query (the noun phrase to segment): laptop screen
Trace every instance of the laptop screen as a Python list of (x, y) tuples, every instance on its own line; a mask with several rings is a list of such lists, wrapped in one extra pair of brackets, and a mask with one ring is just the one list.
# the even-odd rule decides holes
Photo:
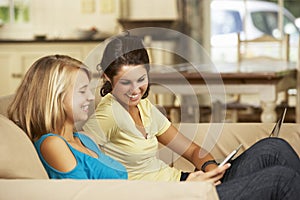
[(287, 108), (285, 108), (278, 121), (275, 125), (272, 131), (269, 136), (270, 137), (278, 137), (280, 130), (282, 124), (284, 120), (286, 114)]

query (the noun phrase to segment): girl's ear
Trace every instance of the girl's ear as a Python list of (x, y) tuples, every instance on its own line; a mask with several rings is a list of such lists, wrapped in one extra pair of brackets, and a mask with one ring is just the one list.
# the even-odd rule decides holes
[(112, 82), (108, 76), (104, 73), (103, 72), (103, 77), (108, 81), (111, 83), (112, 83)]

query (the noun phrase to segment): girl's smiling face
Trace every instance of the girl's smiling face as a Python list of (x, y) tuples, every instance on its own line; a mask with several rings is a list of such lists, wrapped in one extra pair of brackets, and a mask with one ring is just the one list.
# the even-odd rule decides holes
[(118, 100), (122, 105), (130, 107), (135, 106), (137, 106), (140, 101), (145, 93), (148, 87), (148, 82), (149, 84), (147, 71), (144, 66), (144, 65), (125, 65), (121, 67), (116, 76), (113, 77), (113, 80), (111, 80), (112, 84), (112, 93), (114, 97), (118, 99)]
[(78, 73), (75, 79), (75, 83), (71, 86), (70, 90), (66, 93), (66, 96), (64, 101), (65, 111), (67, 113), (68, 119), (71, 123), (87, 120), (90, 102), (94, 100), (94, 96), (91, 91), (89, 85), (90, 81), (86, 73), (82, 70), (78, 70)]

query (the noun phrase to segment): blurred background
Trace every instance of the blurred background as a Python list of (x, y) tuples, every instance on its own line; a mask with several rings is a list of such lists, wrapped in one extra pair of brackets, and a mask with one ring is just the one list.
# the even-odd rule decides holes
[[(185, 34), (201, 44), (212, 62), (220, 72), (233, 72), (240, 63), (240, 57), (246, 53), (246, 47), (238, 47), (241, 41), (253, 40), (267, 35), (283, 43), (288, 35), (288, 47), (279, 46), (289, 55), (287, 60), (294, 69), (298, 69), (299, 52), (300, 0), (187, 0), (63, 0), (42, 1), (38, 0), (0, 0), (0, 72), (1, 76), (0, 85), (0, 96), (14, 93), (21, 79), (30, 65), (38, 58), (46, 54), (59, 53), (68, 54), (83, 61), (96, 46), (107, 38), (128, 29), (143, 27), (159, 27), (168, 28)], [(228, 102), (221, 102), (222, 106), (231, 102), (238, 103), (237, 107), (230, 105), (233, 109), (231, 115), (235, 116), (233, 121), (260, 121), (263, 110), (260, 98), (255, 95), (238, 95), (228, 95)], [(278, 94), (275, 104), (275, 111), (280, 113), (283, 107), (289, 106), (287, 121), (296, 122), (297, 88), (294, 86)], [(159, 95), (156, 99), (156, 103), (163, 107), (168, 116), (172, 113), (176, 116), (180, 116), (180, 105), (183, 100), (173, 95)], [(169, 49), (176, 48), (176, 39), (167, 36), (156, 38), (151, 34), (141, 33), (141, 37), (145, 38), (146, 45)], [(152, 60), (157, 64), (174, 66), (183, 62), (182, 58), (165, 51), (152, 51)], [(199, 95), (198, 99), (202, 109), (200, 121), (204, 122), (209, 121), (213, 109), (208, 95)], [(275, 54), (273, 45), (268, 50), (264, 50), (260, 47), (251, 49), (247, 47), (247, 55), (254, 55), (267, 52)], [(255, 70), (250, 66), (243, 68), (238, 67), (238, 72), (251, 72)], [(229, 116), (228, 121), (233, 120)], [(266, 71), (270, 69), (262, 69)]]

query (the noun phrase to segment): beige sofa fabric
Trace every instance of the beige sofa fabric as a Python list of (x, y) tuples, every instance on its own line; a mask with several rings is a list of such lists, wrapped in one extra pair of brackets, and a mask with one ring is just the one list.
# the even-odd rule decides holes
[(6, 117), (7, 117), (7, 109), (14, 96), (15, 95), (9, 95), (5, 96), (0, 96), (0, 114)]
[[(211, 152), (216, 159), (221, 161), (224, 158), (236, 147), (240, 144), (244, 145), (241, 148), (237, 155), (238, 155), (248, 148), (256, 142), (261, 139), (269, 136), (275, 124), (273, 123), (234, 123), (220, 124), (216, 123), (212, 124), (204, 123), (198, 124), (186, 123), (182, 123), (177, 125), (180, 131), (195, 142), (202, 146)], [(300, 157), (300, 125), (292, 123), (286, 123), (282, 125), (279, 137), (283, 138), (289, 142)], [(178, 155), (172, 155), (173, 161), (173, 166), (187, 171), (193, 170), (195, 168), (190, 163), (183, 158)]]
[(47, 179), (48, 176), (40, 160), (32, 143), (25, 133), (17, 126), (11, 121), (2, 115), (0, 115), (0, 178), (7, 178), (16, 179), (20, 178), (43, 179)]
[(217, 200), (218, 198), (215, 187), (211, 184), (203, 182), (161, 182), (139, 181), (115, 180), (4, 180), (0, 180), (0, 191), (1, 199), (21, 199), (66, 200), (106, 199), (113, 200), (132, 200), (134, 199), (147, 200)]
[[(50, 180), (47, 175), (40, 161), (32, 143), (24, 132), (12, 122), (6, 118), (6, 109), (11, 97), (0, 97), (0, 186), (0, 199), (64, 199), (131, 199), (139, 199), (148, 200), (156, 199), (171, 200), (190, 199), (217, 200), (218, 198), (215, 187), (209, 183), (201, 182), (153, 182), (118, 180)], [(248, 148), (257, 141), (262, 138), (267, 137), (273, 128), (274, 124), (252, 123), (204, 124), (194, 124), (182, 123), (176, 125), (182, 133), (202, 146), (212, 152), (213, 156), (218, 159), (222, 159), (241, 143), (244, 145), (239, 153)], [(290, 143), (300, 157), (300, 124), (283, 124), (280, 135)], [(166, 147), (160, 146), (159, 156), (169, 164), (181, 169), (188, 171), (195, 169), (189, 162), (172, 152)]]
[[(0, 97), (0, 138), (0, 199), (59, 199), (65, 200), (72, 199), (131, 199), (137, 198), (145, 200), (160, 199), (164, 200), (173, 199), (191, 199), (218, 200), (218, 196), (215, 187), (211, 184), (203, 182), (147, 182), (139, 181), (117, 180), (49, 180), (47, 174), (40, 161), (32, 143), (24, 132), (12, 122), (6, 118), (7, 114), (6, 109), (13, 96), (8, 97)], [(171, 157), (167, 154), (169, 161)]]

